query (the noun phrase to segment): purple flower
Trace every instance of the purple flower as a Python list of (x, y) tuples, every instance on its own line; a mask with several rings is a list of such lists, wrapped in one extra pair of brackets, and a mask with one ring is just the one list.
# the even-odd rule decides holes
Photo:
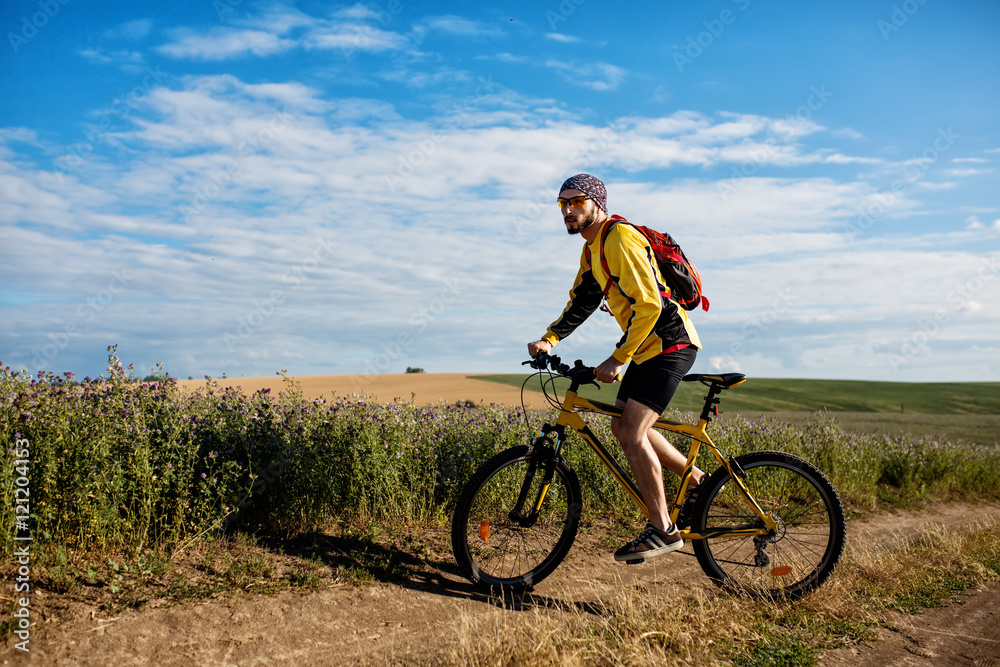
[(201, 476), (203, 479), (207, 478), (207, 474), (203, 472), (202, 474), (201, 472)]

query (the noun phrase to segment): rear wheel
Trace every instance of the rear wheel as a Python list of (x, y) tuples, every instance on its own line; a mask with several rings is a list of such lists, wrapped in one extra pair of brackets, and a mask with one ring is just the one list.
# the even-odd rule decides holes
[[(499, 453), (480, 467), (466, 486), (456, 508), (452, 525), (452, 542), (455, 558), (464, 575), (472, 581), (497, 591), (518, 592), (536, 584), (554, 571), (569, 551), (577, 533), (581, 506), (581, 493), (577, 476), (565, 461), (553, 458), (551, 450), (521, 446)], [(547, 477), (552, 480), (543, 495), (540, 511), (534, 512)]]
[[(801, 458), (778, 452), (757, 452), (735, 458), (746, 476), (742, 481), (764, 512), (778, 520), (778, 526), (771, 534), (751, 537), (712, 537), (692, 541), (699, 563), (707, 575), (719, 586), (764, 597), (795, 599), (822, 584), (833, 571), (842, 553), (846, 536), (846, 523), (841, 502), (833, 486), (821, 471)], [(704, 533), (720, 530), (763, 527), (764, 523), (751, 508), (723, 467), (708, 478), (699, 491), (692, 524), (693, 532)]]

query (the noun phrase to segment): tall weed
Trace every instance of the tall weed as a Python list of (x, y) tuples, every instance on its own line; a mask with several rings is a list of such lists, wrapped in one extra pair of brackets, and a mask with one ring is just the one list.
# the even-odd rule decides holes
[[(138, 382), (130, 367), (124, 368), (112, 346), (106, 376), (77, 383), (71, 375), (27, 374), (0, 367), (0, 438), (6, 453), (0, 465), (0, 521), (14, 524), (15, 440), (30, 441), (30, 499), (32, 530), (40, 546), (121, 551), (170, 550), (196, 536), (234, 528), (288, 534), (317, 528), (332, 519), (395, 524), (445, 520), (472, 471), (493, 453), (529, 440), (521, 410), (496, 405), (471, 408), (445, 405), (423, 407), (400, 401), (382, 405), (363, 396), (306, 401), (294, 381), (276, 396), (264, 391), (250, 395), (210, 382), (198, 392), (185, 392), (161, 368), (155, 381)], [(803, 430), (772, 420), (723, 419), (712, 424), (711, 435), (719, 446), (735, 455), (762, 449), (781, 450), (804, 456), (827, 473), (847, 505), (868, 511), (888, 496), (914, 499), (958, 493), (994, 497), (1000, 496), (1000, 451), (940, 441), (845, 433), (829, 415), (820, 415)], [(636, 514), (626, 494), (580, 439), (572, 435), (564, 451), (584, 486), (585, 511)], [(620, 456), (605, 419), (593, 418), (592, 429), (616, 456)], [(542, 419), (553, 415), (530, 414), (531, 430), (537, 434)], [(700, 464), (709, 471), (716, 466), (705, 451)], [(666, 475), (669, 488), (674, 488), (676, 476)], [(12, 542), (4, 541), (4, 553), (11, 554)]]

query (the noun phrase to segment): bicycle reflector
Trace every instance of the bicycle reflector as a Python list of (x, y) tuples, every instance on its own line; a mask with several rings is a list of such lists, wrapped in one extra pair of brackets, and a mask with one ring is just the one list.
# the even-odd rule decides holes
[(771, 570), (770, 574), (775, 577), (780, 577), (789, 575), (792, 571), (792, 566), (779, 566), (781, 567), (776, 567)]
[(479, 534), (480, 538), (484, 541), (488, 541), (490, 535), (489, 522), (488, 520), (484, 520), (480, 523), (479, 530)]

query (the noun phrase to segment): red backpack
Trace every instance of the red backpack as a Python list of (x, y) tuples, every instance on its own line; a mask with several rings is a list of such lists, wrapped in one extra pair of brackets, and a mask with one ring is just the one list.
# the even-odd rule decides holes
[[(700, 275), (695, 266), (685, 255), (679, 246), (668, 234), (643, 226), (632, 223), (620, 216), (615, 215), (610, 218), (612, 222), (605, 227), (600, 244), (600, 255), (601, 265), (606, 275), (612, 276), (604, 252), (604, 245), (608, 235), (615, 224), (622, 222), (630, 225), (642, 233), (651, 247), (659, 269), (669, 291), (660, 293), (671, 299), (687, 310), (694, 310), (700, 303), (704, 311), (709, 311), (709, 301), (702, 293), (702, 284)], [(611, 280), (602, 288), (606, 296), (611, 284)]]

